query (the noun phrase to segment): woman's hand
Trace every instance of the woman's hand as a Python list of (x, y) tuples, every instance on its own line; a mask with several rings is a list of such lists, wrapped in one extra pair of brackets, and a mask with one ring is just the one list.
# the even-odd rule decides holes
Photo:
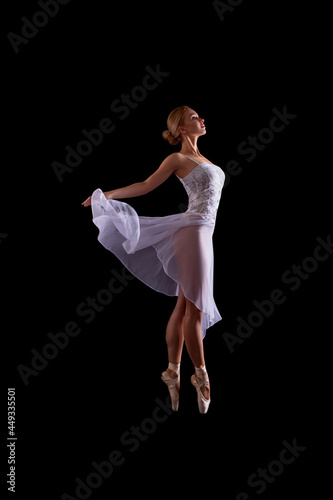
[[(90, 196), (82, 203), (81, 204), (85, 207), (91, 206), (91, 200), (92, 196)], [(103, 193), (106, 198), (106, 199), (110, 200), (113, 199), (112, 196), (112, 191), (108, 192), (105, 192)]]
[(87, 207), (91, 205), (91, 196), (90, 196), (81, 204), (85, 207)]

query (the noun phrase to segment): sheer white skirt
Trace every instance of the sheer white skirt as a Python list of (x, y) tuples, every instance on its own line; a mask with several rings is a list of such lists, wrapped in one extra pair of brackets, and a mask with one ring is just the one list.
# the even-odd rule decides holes
[(199, 310), (203, 311), (202, 324), (202, 337), (204, 337), (207, 329), (222, 319), (214, 300), (213, 293), (214, 257), (212, 236), (215, 224), (202, 218), (200, 215), (189, 212), (181, 213), (163, 217), (148, 217), (138, 216), (137, 212), (131, 206), (126, 203), (115, 200), (107, 200), (101, 190), (97, 188), (92, 195), (92, 206), (93, 222), (99, 230), (98, 241), (116, 256), (133, 275), (155, 290), (169, 296), (179, 296), (179, 285), (183, 289), (184, 296), (196, 305)]

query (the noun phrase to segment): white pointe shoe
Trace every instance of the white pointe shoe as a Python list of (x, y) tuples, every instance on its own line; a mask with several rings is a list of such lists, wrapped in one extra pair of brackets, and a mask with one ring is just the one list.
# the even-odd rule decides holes
[(179, 405), (179, 397), (180, 381), (180, 377), (179, 373), (178, 375), (174, 372), (177, 376), (175, 377), (171, 377), (171, 375), (166, 371), (164, 371), (161, 376), (161, 378), (163, 381), (167, 386), (168, 387), (171, 400), (172, 410), (174, 411), (178, 411)]
[(197, 398), (199, 410), (200, 413), (203, 414), (207, 413), (211, 400), (210, 398), (208, 399), (204, 396), (201, 390), (201, 387), (205, 385), (209, 384), (209, 380), (208, 375), (206, 372), (202, 377), (199, 378), (196, 374), (192, 375), (191, 380), (192, 385), (196, 388), (197, 392)]

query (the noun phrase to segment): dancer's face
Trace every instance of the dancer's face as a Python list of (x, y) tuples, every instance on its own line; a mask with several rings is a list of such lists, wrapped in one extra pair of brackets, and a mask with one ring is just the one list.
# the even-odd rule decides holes
[(206, 129), (204, 123), (204, 119), (200, 117), (193, 109), (189, 108), (184, 112), (183, 122), (179, 129), (180, 132), (190, 135), (197, 136), (206, 135)]

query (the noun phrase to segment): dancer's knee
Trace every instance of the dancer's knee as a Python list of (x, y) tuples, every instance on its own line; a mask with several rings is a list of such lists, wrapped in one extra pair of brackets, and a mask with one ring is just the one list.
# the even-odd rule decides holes
[(201, 321), (203, 313), (194, 303), (187, 299), (186, 300), (186, 305), (185, 316), (186, 318), (190, 318), (193, 320)]

